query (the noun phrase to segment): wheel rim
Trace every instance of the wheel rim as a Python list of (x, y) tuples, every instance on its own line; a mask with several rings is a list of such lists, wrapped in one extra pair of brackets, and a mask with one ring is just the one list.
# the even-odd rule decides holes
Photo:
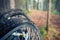
[[(14, 32), (17, 32), (17, 30), (24, 29), (24, 28), (27, 28), (28, 30), (30, 30), (29, 36), (27, 40), (39, 40), (41, 39), (39, 33), (32, 25), (29, 24), (24, 24), (19, 26), (19, 27), (17, 27), (17, 29), (16, 28), (14, 29), (13, 32), (11, 32), (6, 35), (5, 35), (5, 37), (3, 37), (3, 40), (4, 38), (6, 39), (6, 40), (11, 39), (15, 40), (15, 39), (21, 40), (19, 39), (19, 36), (16, 37), (16, 36), (12, 35)], [(8, 34), (10, 34), (7, 38), (5, 38)], [(11, 38), (13, 36), (14, 38)], [(16, 29), (16, 30), (15, 29)], [(28, 32), (29, 32), (29, 31)]]

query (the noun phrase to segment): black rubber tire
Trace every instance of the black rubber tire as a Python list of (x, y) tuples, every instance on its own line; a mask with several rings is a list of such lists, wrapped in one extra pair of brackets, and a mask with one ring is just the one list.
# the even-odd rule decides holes
[(24, 12), (20, 9), (12, 9), (7, 12), (4, 12), (1, 16), (1, 18), (4, 17), (6, 18), (18, 15), (22, 15), (28, 19), (30, 21), (29, 17), (28, 17), (27, 13)]
[(33, 27), (34, 25), (29, 22), (25, 22), (27, 23), (22, 23), (22, 24), (16, 27), (5, 35), (0, 39), (2, 40), (6, 40), (11, 34), (17, 30), (23, 26), (21, 25), (25, 25), (26, 24), (32, 26), (30, 28), (35, 30), (36, 33), (38, 33), (38, 37), (39, 39), (37, 40), (41, 40), (41, 37), (40, 32)]
[[(0, 19), (1, 19), (0, 22), (0, 31), (1, 35), (0, 33), (1, 38), (10, 31), (19, 26), (20, 25), (21, 25), (28, 22), (29, 23), (33, 25), (33, 29), (34, 27), (36, 31), (37, 30), (40, 36), (41, 36), (40, 33), (40, 32), (36, 25), (30, 20), (26, 14), (23, 14), (25, 13), (19, 10), (20, 11), (13, 10), (9, 10), (11, 11), (5, 12), (6, 13), (2, 15)], [(8, 17), (19, 16), (17, 15), (21, 15), (25, 16), (28, 21), (27, 22), (23, 22), (21, 19), (17, 18), (12, 19), (8, 19)], [(3, 31), (3, 29), (4, 29), (4, 30)], [(41, 38), (41, 37), (40, 37), (40, 38)]]

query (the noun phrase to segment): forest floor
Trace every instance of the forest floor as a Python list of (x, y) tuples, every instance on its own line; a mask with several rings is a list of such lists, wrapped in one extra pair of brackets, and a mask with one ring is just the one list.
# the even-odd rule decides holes
[[(49, 26), (49, 33), (48, 34), (49, 35), (49, 40), (60, 40), (60, 16), (59, 15), (55, 15), (55, 14), (50, 14), (50, 26)], [(31, 11), (29, 16), (32, 21), (38, 26), (38, 28), (40, 28), (41, 30), (42, 26), (45, 26), (46, 25), (46, 20), (47, 20), (47, 11), (37, 11), (37, 10), (33, 10)], [(54, 35), (54, 37), (52, 37)], [(44, 40), (46, 40), (46, 38)], [(52, 29), (53, 29), (53, 30)], [(55, 35), (54, 34), (55, 34)]]

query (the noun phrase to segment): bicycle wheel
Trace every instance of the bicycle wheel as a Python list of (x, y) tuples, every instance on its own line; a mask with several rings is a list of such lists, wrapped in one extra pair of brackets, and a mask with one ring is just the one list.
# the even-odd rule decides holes
[[(8, 40), (11, 39), (12, 40), (13, 39), (13, 40), (20, 40), (21, 37), (15, 35), (11, 35), (17, 32), (18, 32), (17, 34), (19, 34), (20, 35), (20, 33), (18, 32), (18, 29), (20, 31), (22, 30), (23, 33), (23, 30), (22, 29), (30, 29), (30, 31), (28, 31), (29, 34), (27, 39), (26, 39), (23, 37), (22, 40), (24, 40), (24, 39), (26, 40), (40, 40), (41, 38), (40, 32), (39, 29), (37, 27), (28, 17), (27, 15), (20, 11), (13, 10), (14, 11), (10, 10), (9, 12), (6, 13), (1, 17), (1, 24), (5, 26), (3, 26), (4, 29), (6, 30), (3, 30), (1, 29), (3, 31), (4, 34), (1, 35), (5, 35), (5, 36), (2, 37), (1, 40)], [(23, 18), (22, 16), (24, 16)], [(8, 19), (10, 17), (10, 19)], [(13, 17), (15, 17), (14, 19)], [(22, 21), (20, 21), (22, 19)], [(28, 20), (27, 22), (26, 20)], [(24, 27), (24, 25), (26, 26)], [(26, 20), (23, 19), (26, 19)], [(19, 16), (19, 15), (21, 15)], [(16, 17), (16, 16), (18, 16)], [(3, 19), (3, 18), (5, 18)], [(7, 31), (5, 32), (5, 31)], [(9, 32), (9, 31), (11, 31)], [(21, 33), (23, 35), (22, 33)], [(21, 18), (20, 17), (21, 17)], [(24, 18), (25, 17), (25, 18)], [(3, 20), (3, 21), (2, 20)], [(2, 26), (1, 26), (2, 27)], [(5, 27), (5, 28), (4, 28)], [(30, 33), (29, 32), (30, 32)], [(6, 33), (7, 33), (7, 34)], [(6, 35), (5, 34), (6, 34)], [(12, 37), (12, 38), (11, 38)]]
[[(20, 40), (20, 32), (22, 29), (22, 32), (24, 32), (23, 30), (27, 29), (27, 30), (28, 36), (27, 38), (28, 39), (25, 38), (27, 36), (26, 34), (25, 37), (23, 37), (26, 39), (24, 40), (41, 40), (41, 36), (38, 30), (36, 30), (33, 26), (33, 24), (29, 23), (23, 23), (23, 24), (15, 28), (4, 36), (1, 40)], [(11, 35), (14, 34), (15, 33), (15, 35)], [(23, 35), (24, 36), (24, 34), (22, 33)], [(22, 38), (21, 40), (23, 40)], [(17, 34), (17, 35), (16, 36), (16, 34)]]

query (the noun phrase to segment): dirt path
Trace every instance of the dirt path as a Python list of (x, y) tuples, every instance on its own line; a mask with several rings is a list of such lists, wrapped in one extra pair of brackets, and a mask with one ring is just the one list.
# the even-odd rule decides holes
[[(44, 25), (46, 25), (47, 16), (47, 12), (45, 11), (39, 11), (33, 10), (30, 15), (29, 15), (31, 20), (35, 22), (33, 23), (36, 23), (39, 27), (39, 28)], [(51, 14), (51, 21), (50, 19), (51, 24), (56, 26), (59, 27), (60, 27), (60, 16), (58, 15)]]
[(51, 23), (54, 27), (55, 28), (56, 28), (57, 33), (56, 31), (57, 35), (57, 40), (60, 40), (60, 15), (56, 15), (52, 14), (51, 19)]
[(35, 11), (32, 11), (30, 15), (30, 19), (40, 28), (45, 25), (46, 25), (46, 24), (47, 12), (39, 11), (33, 10)]
[[(46, 25), (47, 16), (47, 12), (45, 11), (39, 11), (33, 10), (30, 15), (29, 15), (31, 20), (39, 27), (37, 28), (40, 28), (45, 25)], [(51, 15), (50, 19), (51, 17), (50, 22), (52, 26), (53, 24), (53, 28), (56, 28), (57, 32), (58, 37), (59, 36), (58, 40), (60, 40), (60, 15), (57, 15), (51, 14)], [(53, 40), (53, 39), (52, 38), (52, 40)]]
[(56, 15), (52, 14), (51, 17), (51, 24), (56, 25), (54, 26), (60, 27), (60, 16), (58, 15)]

